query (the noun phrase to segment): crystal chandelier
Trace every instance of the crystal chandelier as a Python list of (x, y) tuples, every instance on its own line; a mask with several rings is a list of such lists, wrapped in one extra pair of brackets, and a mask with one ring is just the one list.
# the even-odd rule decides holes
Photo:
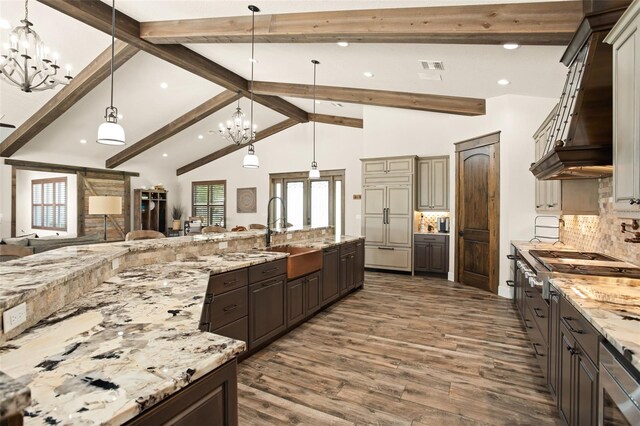
[[(313, 158), (309, 172), (308, 179), (320, 179), (320, 172), (317, 165), (315, 153), (316, 153), (316, 122), (314, 119), (313, 124)], [(319, 63), (320, 62), (316, 60), (311, 60), (314, 69), (313, 80), (313, 114), (315, 118), (316, 112), (316, 68)]]
[(245, 118), (246, 117), (240, 106), (240, 100), (239, 98), (235, 113), (232, 115), (231, 120), (227, 121), (226, 126), (220, 122), (219, 127), (219, 133), (228, 141), (237, 145), (245, 144), (255, 137), (256, 126), (254, 125), (252, 130), (251, 122)]
[(98, 134), (97, 143), (105, 145), (119, 146), (125, 144), (125, 133), (123, 128), (117, 123), (118, 117), (118, 109), (113, 106), (114, 92), (114, 67), (115, 45), (115, 34), (116, 22), (115, 18), (116, 14), (115, 4), (115, 0), (112, 0), (112, 23), (111, 46), (110, 92), (110, 106), (105, 109), (105, 122), (100, 125), (98, 129)]
[(16, 27), (10, 32), (9, 42), (3, 44), (3, 52), (0, 56), (0, 73), (9, 83), (19, 87), (24, 92), (42, 91), (53, 88), (60, 84), (66, 85), (72, 79), (69, 66), (67, 66), (67, 72), (63, 79), (58, 76), (59, 65), (57, 63), (57, 54), (50, 54), (50, 50), (42, 41), (37, 33), (32, 29), (33, 25), (28, 19), (28, 0), (25, 0), (25, 18), (19, 22), (23, 24)]

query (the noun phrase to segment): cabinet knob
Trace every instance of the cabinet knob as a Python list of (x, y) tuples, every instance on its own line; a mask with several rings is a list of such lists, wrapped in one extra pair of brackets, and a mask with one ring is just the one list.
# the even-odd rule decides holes
[(639, 204), (640, 204), (640, 199), (636, 199), (632, 198), (630, 200), (630, 205)]

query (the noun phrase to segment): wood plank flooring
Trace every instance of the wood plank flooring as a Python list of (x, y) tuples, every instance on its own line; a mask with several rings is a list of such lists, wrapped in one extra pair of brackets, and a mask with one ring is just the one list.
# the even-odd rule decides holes
[(367, 272), (364, 289), (347, 297), (240, 364), (239, 371), (239, 417), (242, 425), (291, 424), (327, 425), (379, 424), (384, 425), (550, 425), (561, 424), (524, 330), (511, 301), (476, 289), (433, 278)]

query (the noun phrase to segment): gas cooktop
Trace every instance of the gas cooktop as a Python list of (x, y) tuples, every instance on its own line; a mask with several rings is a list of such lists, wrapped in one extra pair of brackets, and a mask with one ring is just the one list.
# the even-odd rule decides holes
[(640, 268), (633, 266), (609, 256), (591, 252), (565, 251), (541, 250), (531, 250), (528, 252), (551, 272), (571, 274), (603, 276), (615, 277), (640, 278)]

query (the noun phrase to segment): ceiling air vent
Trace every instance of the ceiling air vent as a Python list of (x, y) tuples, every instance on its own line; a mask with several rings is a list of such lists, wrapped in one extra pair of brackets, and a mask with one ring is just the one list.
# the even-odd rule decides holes
[(440, 61), (418, 60), (424, 70), (435, 70), (444, 71), (444, 65), (442, 61)]
[(426, 80), (437, 81), (441, 81), (442, 79), (442, 75), (438, 73), (431, 74), (429, 73), (418, 73), (418, 74), (419, 79)]

